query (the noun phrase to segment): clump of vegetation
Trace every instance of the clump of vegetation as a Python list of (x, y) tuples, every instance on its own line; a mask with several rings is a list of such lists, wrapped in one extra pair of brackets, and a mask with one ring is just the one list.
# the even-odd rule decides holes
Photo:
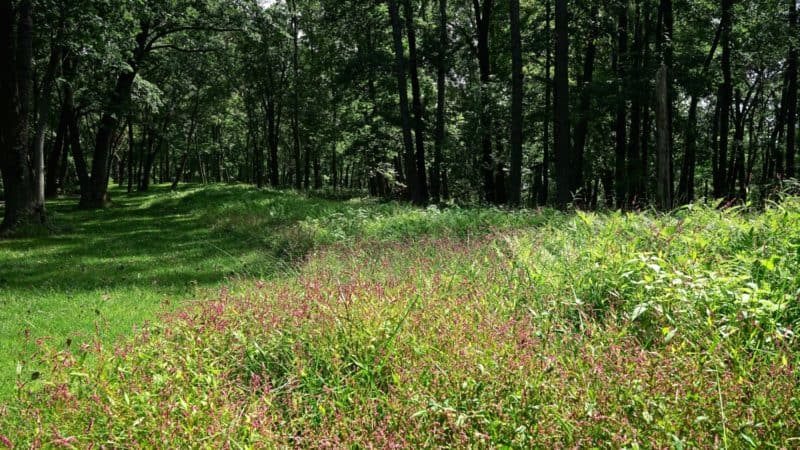
[[(415, 240), (414, 214), (452, 224), (473, 212), (413, 212), (410, 219), (356, 221), (361, 238), (315, 249), (293, 277), (273, 281), (228, 283), (209, 300), (188, 305), (115, 347), (93, 342), (41, 346), (37, 357), (48, 364), (40, 379), (19, 390), (19, 403), (1, 411), (5, 442), (17, 445), (197, 446), (404, 447), (684, 447), (793, 447), (800, 435), (799, 359), (795, 332), (800, 324), (800, 256), (800, 200), (790, 199), (759, 214), (692, 206), (667, 216), (612, 214), (544, 215), (535, 224), (495, 233), (448, 238), (435, 233)], [(332, 232), (322, 220), (312, 226)]]

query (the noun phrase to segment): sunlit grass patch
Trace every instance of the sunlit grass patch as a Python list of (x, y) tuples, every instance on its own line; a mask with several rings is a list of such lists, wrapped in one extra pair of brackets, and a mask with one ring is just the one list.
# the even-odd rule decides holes
[[(495, 211), (422, 211), (353, 202), (352, 227), (335, 239), (310, 233), (308, 250), (284, 277), (259, 281), (240, 277), (113, 347), (89, 340), (85, 346), (48, 342), (37, 354), (47, 369), (0, 418), (6, 436), (19, 445), (63, 439), (78, 447), (100, 442), (108, 446), (372, 447), (628, 447), (794, 447), (800, 434), (800, 405), (797, 338), (800, 256), (800, 203), (792, 199), (761, 214), (717, 211), (696, 206), (668, 216), (580, 213), (571, 217), (553, 212), (526, 217)], [(317, 213), (275, 228), (285, 237), (305, 228), (330, 231), (333, 226)], [(320, 211), (341, 206), (322, 203), (308, 208)], [(420, 215), (430, 215), (432, 224), (420, 225)]]

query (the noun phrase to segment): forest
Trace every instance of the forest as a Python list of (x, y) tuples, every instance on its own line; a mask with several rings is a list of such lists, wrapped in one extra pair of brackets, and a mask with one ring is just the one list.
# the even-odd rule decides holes
[(97, 209), (111, 202), (108, 184), (117, 184), (131, 191), (147, 191), (152, 183), (240, 182), (279, 188), (369, 191), (372, 196), (408, 200), (420, 205), (446, 202), (636, 210), (653, 206), (665, 210), (704, 198), (736, 203), (767, 199), (796, 173), (797, 75), (797, 7), (793, 1), (636, 1), (432, 2), (287, 1), (154, 1), (4, 2), (2, 59), (10, 69), (3, 74), (3, 145), (4, 227), (45, 214), (46, 200), (62, 193), (80, 192), (80, 206)]
[(128, 448), (791, 448), (800, 445), (800, 346), (800, 184), (797, 180), (799, 26), (797, 0), (0, 0), (0, 292), (0, 447)]

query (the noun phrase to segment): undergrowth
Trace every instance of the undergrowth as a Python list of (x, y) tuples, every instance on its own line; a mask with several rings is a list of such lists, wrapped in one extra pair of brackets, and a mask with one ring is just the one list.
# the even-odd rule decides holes
[[(789, 199), (758, 214), (691, 206), (667, 216), (622, 213), (565, 215), (459, 210), (404, 210), (398, 206), (323, 203), (315, 213), (300, 217), (290, 198), (277, 203), (255, 198), (207, 212), (214, 233), (227, 233), (297, 258), (294, 275), (261, 281), (246, 277), (228, 283), (207, 300), (189, 304), (113, 347), (97, 340), (39, 347), (36, 357), (48, 367), (39, 380), (25, 383), (18, 391), (18, 401), (0, 411), (0, 441), (9, 446), (273, 448), (278, 447), (350, 448), (487, 447), (516, 448), (645, 448), (660, 447), (788, 448), (800, 446), (800, 361), (796, 332), (800, 322), (800, 199)], [(298, 236), (308, 240), (301, 248), (292, 248)]]

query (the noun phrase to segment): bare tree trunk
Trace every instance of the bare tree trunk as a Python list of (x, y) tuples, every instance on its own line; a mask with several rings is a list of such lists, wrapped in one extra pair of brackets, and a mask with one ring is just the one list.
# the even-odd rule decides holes
[(133, 189), (134, 172), (133, 167), (134, 169), (135, 145), (133, 127), (133, 121), (131, 117), (128, 122), (128, 139), (129, 149), (127, 175), (127, 192), (131, 193)]
[(520, 21), (520, 9), (519, 0), (510, 0), (510, 16), (512, 59), (512, 95), (511, 118), (511, 133), (510, 182), (511, 190), (509, 198), (509, 204), (516, 207), (520, 206), (522, 189), (522, 162), (523, 156), (522, 152), (523, 136), (523, 76)]
[(16, 45), (14, 35), (14, 22), (15, 12), (10, 1), (0, 2), (0, 61), (9, 64), (0, 74), (1, 112), (3, 125), (0, 129), (0, 172), (2, 173), (5, 196), (4, 218), (0, 228), (0, 232), (12, 229), (20, 223), (31, 219), (44, 221), (43, 203), (37, 202), (33, 176), (27, 160), (29, 121), (33, 55), (32, 40), (33, 28), (31, 0), (24, 0), (19, 3), (17, 12), (18, 18)]
[(483, 179), (485, 200), (493, 202), (495, 197), (494, 174), (495, 164), (491, 141), (493, 128), (493, 122), (490, 107), (491, 101), (489, 85), (491, 78), (489, 43), (489, 34), (491, 26), (491, 18), (494, 4), (494, 0), (483, 0), (482, 6), (479, 0), (473, 0), (473, 4), (477, 27), (477, 45), (481, 87), (480, 92), (480, 131), (482, 146), (481, 171)]
[(550, 126), (552, 119), (552, 113), (554, 106), (552, 103), (552, 85), (551, 72), (553, 39), (551, 25), (552, 16), (551, 5), (551, 0), (545, 0), (546, 6), (546, 42), (545, 71), (545, 103), (543, 125), (543, 138), (542, 142), (543, 152), (543, 157), (541, 173), (541, 186), (538, 195), (538, 205), (547, 205), (549, 198), (550, 155), (551, 146), (550, 141)]
[(672, 208), (672, 180), (670, 167), (671, 165), (671, 126), (669, 122), (670, 118), (669, 85), (669, 68), (663, 63), (656, 76), (656, 97), (657, 103), (656, 114), (657, 136), (657, 204), (660, 209), (664, 210), (668, 210)]
[(424, 118), (425, 113), (421, 99), (421, 92), (418, 71), (418, 65), (416, 41), (416, 34), (412, 6), (410, 0), (404, 0), (405, 17), (406, 27), (409, 49), (409, 66), (412, 88), (412, 100), (414, 115), (413, 123), (414, 127), (416, 146), (416, 156), (417, 180), (419, 204), (427, 204), (429, 199), (427, 183), (424, 138), (425, 129)]
[[(34, 133), (33, 144), (34, 183), (35, 189), (35, 201), (41, 208), (44, 214), (45, 202), (45, 158), (44, 153), (45, 135), (48, 128), (50, 117), (50, 104), (51, 96), (62, 52), (58, 44), (52, 44), (48, 64), (43, 77), (42, 84), (37, 101), (36, 110), (37, 121)], [(60, 39), (60, 33), (56, 40)]]
[(108, 192), (108, 171), (110, 158), (112, 153), (113, 141), (119, 125), (119, 118), (124, 116), (131, 96), (133, 84), (138, 72), (139, 65), (144, 58), (147, 51), (147, 43), (150, 30), (148, 24), (142, 23), (142, 29), (136, 38), (137, 45), (132, 57), (128, 62), (132, 70), (126, 70), (119, 74), (116, 84), (107, 107), (103, 113), (95, 141), (90, 189), (89, 193), (81, 198), (81, 206), (85, 208), (100, 208), (105, 206), (111, 201)]
[(198, 92), (195, 101), (194, 109), (191, 120), (190, 130), (187, 136), (186, 144), (186, 148), (180, 159), (176, 173), (171, 186), (171, 190), (175, 191), (186, 169), (186, 164), (188, 160), (197, 125), (197, 117), (200, 101), (200, 95)]
[(786, 93), (787, 97), (787, 123), (786, 146), (786, 159), (785, 170), (787, 178), (792, 178), (796, 176), (795, 158), (796, 138), (797, 106), (798, 97), (797, 93), (798, 87), (798, 51), (796, 42), (798, 25), (798, 13), (796, 0), (789, 0), (790, 5), (789, 14), (789, 22), (791, 33), (791, 46), (787, 63), (788, 81), (787, 89)]
[(570, 140), (569, 97), (569, 79), (568, 68), (569, 46), (568, 33), (569, 19), (567, 5), (567, 0), (556, 0), (555, 22), (556, 38), (555, 73), (554, 79), (555, 89), (555, 148), (557, 195), (557, 205), (564, 209), (571, 200), (571, 186), (574, 180), (573, 167), (576, 162), (571, 150)]
[(299, 38), (298, 20), (296, 6), (296, 1), (291, 1), (290, 6), (292, 16), (293, 50), (292, 58), (293, 76), (294, 87), (292, 97), (292, 120), (293, 148), (295, 168), (295, 189), (302, 190), (302, 171), (299, 124), (299, 91), (298, 87), (299, 79), (299, 63), (298, 58), (299, 46), (298, 42)]
[(441, 179), (443, 151), (446, 137), (446, 126), (445, 122), (446, 104), (446, 85), (448, 40), (447, 29), (447, 0), (439, 0), (439, 40), (437, 52), (437, 95), (436, 126), (433, 167), (431, 173), (431, 194), (434, 202), (437, 203), (441, 202)]
[(388, 0), (389, 10), (392, 27), (395, 58), (395, 70), (397, 79), (404, 148), (405, 173), (409, 190), (410, 199), (417, 204), (422, 204), (422, 198), (419, 192), (416, 163), (409, 114), (405, 62), (399, 8), (397, 0)]
[(722, 0), (721, 34), (722, 50), (721, 66), (723, 74), (723, 83), (721, 87), (719, 98), (720, 110), (718, 165), (715, 179), (714, 188), (716, 197), (726, 197), (729, 193), (729, 188), (727, 184), (727, 174), (730, 119), (730, 112), (733, 90), (731, 70), (731, 52), (732, 14), (733, 0)]
[(67, 128), (67, 124), (65, 110), (62, 104), (55, 138), (52, 149), (47, 159), (46, 164), (45, 198), (53, 198), (57, 196), (59, 191), (63, 186), (62, 166), (63, 166), (62, 160), (65, 153), (65, 148)]
[(593, 81), (594, 65), (597, 47), (596, 40), (599, 30), (597, 24), (599, 20), (598, 16), (599, 10), (598, 3), (593, 3), (591, 17), (595, 20), (587, 42), (583, 64), (583, 73), (580, 80), (581, 89), (580, 93), (579, 116), (574, 132), (573, 161), (570, 188), (571, 195), (575, 193), (582, 187), (584, 175), (583, 161), (591, 112), (591, 85)]
[(626, 204), (627, 185), (629, 181), (626, 176), (627, 126), (627, 102), (628, 92), (627, 75), (628, 53), (628, 7), (627, 2), (621, 2), (618, 6), (618, 20), (617, 24), (618, 40), (616, 59), (616, 66), (618, 88), (617, 93), (615, 145), (615, 206), (619, 209), (625, 208)]

